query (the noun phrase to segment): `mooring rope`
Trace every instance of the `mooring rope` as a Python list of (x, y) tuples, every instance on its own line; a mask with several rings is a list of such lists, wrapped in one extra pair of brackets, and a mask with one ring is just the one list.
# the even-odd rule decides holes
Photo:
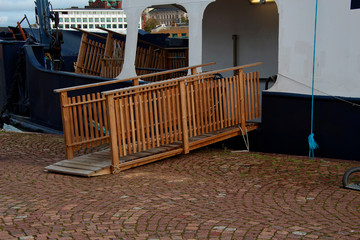
[(318, 148), (319, 147), (317, 143), (315, 142), (313, 130), (314, 112), (314, 90), (315, 68), (316, 54), (316, 50), (317, 30), (317, 25), (318, 5), (318, 0), (316, 0), (315, 14), (315, 18), (314, 37), (314, 41), (313, 56), (313, 60), (312, 79), (312, 91), (311, 110), (311, 131), (309, 137), (308, 135), (309, 151), (309, 157), (314, 157), (314, 150)]

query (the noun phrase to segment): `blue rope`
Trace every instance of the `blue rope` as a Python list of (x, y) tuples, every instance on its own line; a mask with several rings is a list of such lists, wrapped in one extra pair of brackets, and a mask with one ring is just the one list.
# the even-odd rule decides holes
[(309, 136), (308, 135), (309, 151), (309, 157), (314, 157), (314, 150), (318, 148), (319, 147), (317, 143), (315, 142), (313, 130), (313, 121), (314, 115), (313, 117), (314, 107), (314, 85), (315, 67), (316, 49), (317, 29), (317, 24), (318, 4), (318, 0), (316, 0), (315, 16), (315, 20), (314, 39), (313, 60), (312, 79), (312, 92), (311, 111), (311, 132)]

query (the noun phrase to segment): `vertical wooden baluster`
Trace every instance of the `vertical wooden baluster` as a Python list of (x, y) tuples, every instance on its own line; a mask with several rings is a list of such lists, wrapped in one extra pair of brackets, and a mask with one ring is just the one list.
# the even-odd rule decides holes
[(120, 109), (119, 98), (115, 98), (115, 96), (114, 95), (114, 100), (115, 118), (115, 123), (117, 135), (116, 135), (118, 150), (119, 156), (121, 157), (123, 156), (121, 140), (121, 132), (124, 130), (121, 128), (120, 115)]
[[(87, 104), (85, 103), (83, 105), (84, 122), (85, 134), (85, 138), (86, 140), (90, 140), (89, 133), (89, 125), (87, 109)], [(84, 95), (82, 95), (82, 101), (84, 102), (86, 102), (86, 96)], [(90, 147), (90, 143), (88, 143), (86, 145), (88, 149)]]
[(155, 132), (154, 136), (156, 137), (156, 146), (159, 147), (160, 145), (160, 141), (159, 124), (161, 129), (161, 123), (160, 124), (159, 120), (161, 121), (161, 117), (158, 118), (158, 109), (161, 110), (158, 108), (159, 104), (159, 98), (156, 97), (157, 90), (154, 90), (152, 96), (153, 94), (153, 100), (152, 104), (154, 111), (154, 116)]
[(132, 107), (130, 101), (129, 103), (129, 99), (131, 99), (131, 95), (129, 95), (125, 97), (125, 104), (124, 108), (125, 116), (126, 132), (127, 142), (128, 153), (131, 154), (132, 154), (133, 150), (132, 145), (133, 147), (131, 137), (132, 136), (131, 131), (132, 128), (131, 127), (131, 107)]
[(120, 153), (121, 156), (126, 156), (127, 154), (126, 147), (127, 149), (126, 142), (126, 137), (125, 135), (126, 131), (124, 119), (125, 114), (124, 99), (123, 97), (119, 97), (119, 104), (120, 120), (121, 138), (121, 143), (123, 151), (121, 155)]
[[(94, 102), (92, 103), (94, 119), (95, 124), (94, 128), (95, 132), (95, 138), (98, 139), (99, 137), (99, 126), (98, 115), (98, 111), (96, 102)], [(93, 100), (97, 100), (95, 93), (92, 93), (92, 98)], [(95, 141), (96, 145), (100, 145), (100, 141)]]
[(150, 97), (151, 91), (149, 90), (148, 92), (144, 92), (143, 98), (144, 104), (144, 115), (146, 131), (146, 141), (147, 149), (150, 149), (151, 147), (152, 134), (150, 137), (150, 128), (152, 128), (151, 124), (153, 116), (149, 115), (149, 109)]
[[(102, 112), (101, 101), (98, 101), (97, 104), (98, 113), (99, 121), (99, 134), (101, 138), (104, 136), (103, 118), (103, 114), (106, 114), (106, 111)], [(100, 92), (97, 92), (96, 94), (96, 98), (98, 99), (102, 99), (103, 98), (100, 94)], [(101, 144), (104, 144), (105, 141), (103, 140), (101, 140)]]
[[(140, 132), (141, 140), (142, 150), (146, 150), (146, 145), (145, 130), (146, 126), (145, 128), (144, 116), (145, 117), (144, 111), (144, 107), (143, 107), (145, 100), (143, 93), (141, 93), (138, 95), (139, 103), (139, 110), (140, 126), (138, 125), (139, 126), (138, 129)], [(140, 149), (139, 151), (141, 151)]]
[(230, 125), (233, 126), (235, 123), (235, 114), (234, 109), (235, 111), (234, 102), (234, 92), (233, 94), (234, 88), (234, 82), (233, 77), (229, 77), (229, 83), (230, 99), (230, 113), (231, 121)]
[(162, 92), (162, 89), (158, 89), (160, 90), (157, 90), (157, 104), (154, 108), (154, 109), (158, 109), (159, 113), (159, 127), (160, 135), (161, 145), (164, 145), (165, 143), (164, 141), (166, 137), (166, 133), (164, 133), (165, 129), (164, 123), (163, 120), (163, 114), (162, 114), (164, 108), (162, 103), (163, 101), (163, 97), (161, 96)]
[(245, 131), (246, 125), (246, 119), (245, 112), (246, 114), (245, 101), (245, 85), (244, 87), (245, 80), (245, 76), (243, 72), (243, 69), (239, 69), (238, 73), (240, 80), (240, 93), (241, 111), (241, 127), (243, 131)]
[[(81, 142), (80, 141), (79, 132), (78, 123), (78, 119), (77, 115), (76, 106), (73, 106), (72, 109), (73, 113), (74, 125), (75, 141), (77, 143)], [(76, 103), (76, 98), (74, 97), (72, 97), (72, 103)], [(75, 148), (78, 150), (80, 150), (80, 146), (79, 145)]]

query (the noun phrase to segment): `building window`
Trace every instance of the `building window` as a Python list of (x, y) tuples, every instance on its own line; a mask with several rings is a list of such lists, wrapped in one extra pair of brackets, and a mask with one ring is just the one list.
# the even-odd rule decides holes
[(95, 22), (99, 22), (99, 18), (95, 18)]
[(116, 26), (118, 25), (114, 24), (111, 26), (116, 29), (118, 27)]
[(69, 22), (69, 18), (65, 18), (65, 20), (64, 18), (65, 22)]
[(111, 22), (111, 18), (106, 18), (106, 22)]
[(87, 24), (83, 24), (83, 28), (87, 29), (88, 27), (88, 25)]
[(59, 24), (59, 28), (63, 29), (61, 28), (63, 28), (63, 24)]
[(111, 24), (107, 24), (107, 28), (111, 28)]
[(63, 18), (59, 18), (59, 22), (63, 22)]
[(71, 22), (75, 22), (75, 18), (71, 18)]
[(99, 24), (95, 24), (96, 29), (97, 28), (101, 26)]
[(65, 24), (65, 28), (68, 29), (69, 29), (69, 24)]
[(93, 29), (94, 27), (93, 23), (92, 25), (91, 23), (89, 26), (90, 29)]
[(127, 28), (127, 24), (124, 24), (124, 28)]
[(123, 24), (119, 24), (118, 26), (119, 28), (123, 28)]
[(79, 24), (78, 23), (77, 28), (81, 28), (81, 24)]
[(112, 22), (116, 22), (116, 18), (112, 18)]
[(105, 22), (105, 18), (101, 18), (101, 22)]
[(71, 24), (71, 28), (75, 28), (77, 26), (75, 24)]
[(83, 22), (87, 22), (87, 18), (83, 18)]
[(105, 28), (105, 24), (101, 24), (101, 27), (104, 28)]
[(81, 18), (77, 18), (77, 22), (81, 22)]
[(118, 18), (118, 22), (123, 22), (123, 19), (122, 18)]
[(174, 33), (173, 32), (172, 37), (178, 37), (178, 34)]
[(89, 22), (93, 22), (93, 18), (89, 18)]
[(127, 22), (127, 18), (124, 18), (124, 22)]
[(187, 36), (187, 34), (185, 33), (181, 33), (181, 37), (184, 38), (188, 37)]

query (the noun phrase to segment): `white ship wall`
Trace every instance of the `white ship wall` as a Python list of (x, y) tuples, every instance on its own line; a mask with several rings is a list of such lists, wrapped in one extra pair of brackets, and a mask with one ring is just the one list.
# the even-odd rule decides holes
[[(315, 72), (315, 89), (322, 91), (314, 93), (320, 95), (327, 94), (346, 97), (360, 97), (360, 30), (356, 23), (360, 23), (360, 9), (356, 10), (350, 10), (350, 0), (318, 0), (318, 14), (316, 51)], [(315, 15), (315, 0), (303, 0), (299, 1), (277, 0), (279, 12), (279, 75), (277, 83), (270, 91), (306, 94), (311, 94), (313, 58)]]
[(232, 35), (238, 35), (237, 43), (238, 47), (237, 56), (237, 65), (240, 65), (263, 61), (263, 65), (256, 68), (260, 73), (262, 78), (267, 78), (278, 73), (278, 12), (276, 4), (271, 3), (260, 5), (250, 4), (248, 0), (216, 0), (206, 8), (203, 20), (203, 62), (216, 62), (217, 64), (210, 69), (218, 69), (227, 68), (233, 66), (233, 44)]

